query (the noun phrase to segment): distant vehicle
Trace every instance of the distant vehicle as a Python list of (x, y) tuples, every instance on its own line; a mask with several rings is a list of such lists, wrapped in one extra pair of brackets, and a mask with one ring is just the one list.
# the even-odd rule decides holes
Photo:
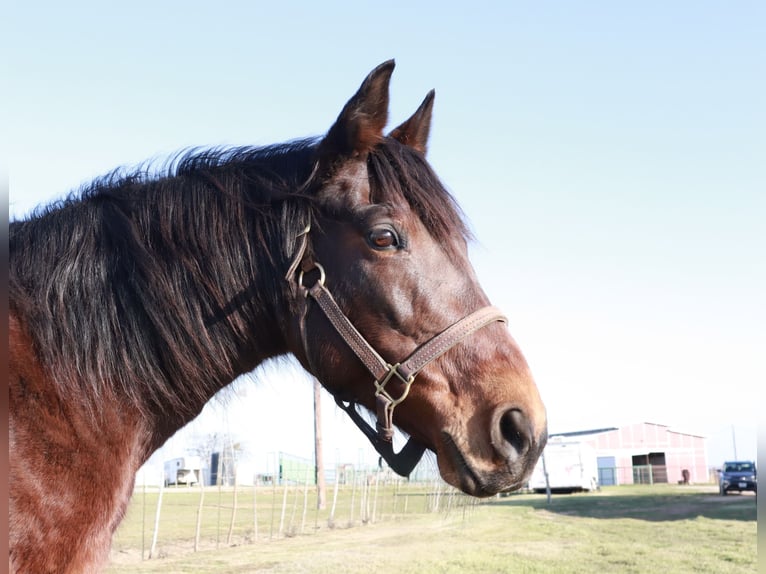
[(719, 485), (720, 494), (725, 495), (732, 491), (752, 491), (757, 493), (757, 470), (754, 461), (730, 461), (724, 463), (720, 476)]
[(529, 488), (537, 492), (546, 492), (546, 471), (548, 475), (548, 484), (551, 490), (557, 492), (591, 491), (599, 489), (598, 476), (598, 468), (596, 452), (591, 445), (577, 441), (567, 441), (553, 437), (549, 441), (529, 481)]
[(165, 486), (182, 484), (189, 485), (196, 484), (200, 481), (201, 473), (201, 462), (199, 456), (188, 456), (169, 460), (164, 463)]

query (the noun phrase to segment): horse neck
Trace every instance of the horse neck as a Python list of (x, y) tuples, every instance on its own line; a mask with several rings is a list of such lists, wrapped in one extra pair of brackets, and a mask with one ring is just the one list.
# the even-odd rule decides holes
[[(143, 200), (112, 198), (107, 195), (70, 202), (10, 228), (9, 303), (9, 423), (11, 462), (10, 520), (19, 526), (10, 539), (12, 569), (31, 572), (56, 571), (90, 571), (107, 557), (111, 535), (124, 514), (138, 467), (172, 434), (197, 414), (217, 391), (270, 356), (286, 353), (290, 302), (289, 288), (283, 277), (289, 262), (282, 245), (285, 237), (283, 205), (260, 215), (251, 209), (226, 222), (225, 209), (213, 227), (186, 229), (178, 221), (195, 222), (210, 215), (186, 211), (174, 225), (158, 225), (165, 215), (151, 194)], [(40, 503), (39, 492), (48, 493)]]
[[(169, 354), (166, 383), (171, 388), (163, 389), (160, 401), (155, 400), (151, 410), (159, 424), (161, 435), (170, 434), (197, 415), (212, 396), (239, 376), (252, 370), (266, 359), (286, 353), (288, 348), (290, 293), (285, 281), (282, 257), (283, 232), (275, 222), (282, 219), (279, 213), (256, 213), (245, 225), (235, 224), (225, 230), (230, 236), (220, 238), (220, 250), (209, 253), (184, 245), (165, 245), (166, 250), (175, 254), (174, 268), (166, 266), (164, 278), (158, 283), (170, 285), (181, 270), (187, 275), (185, 280), (158, 293), (154, 299), (157, 317), (173, 317), (173, 325), (164, 326), (165, 351)], [(167, 417), (167, 403), (173, 406), (176, 416)], [(183, 284), (182, 299), (178, 298)]]
[(163, 206), (161, 195), (168, 190), (149, 188), (138, 202), (135, 197), (94, 196), (14, 228), (11, 237), (11, 306), (16, 308), (39, 349), (57, 395), (83, 397), (97, 417), (100, 402), (109, 399), (137, 413), (154, 428), (151, 448), (199, 414), (205, 403), (220, 389), (267, 358), (288, 352), (289, 290), (283, 276), (289, 263), (285, 246), (285, 210), (301, 211), (287, 204), (257, 209), (210, 190), (212, 205), (201, 206), (202, 197), (197, 189), (196, 202), (190, 200), (188, 190), (174, 189), (176, 204)]

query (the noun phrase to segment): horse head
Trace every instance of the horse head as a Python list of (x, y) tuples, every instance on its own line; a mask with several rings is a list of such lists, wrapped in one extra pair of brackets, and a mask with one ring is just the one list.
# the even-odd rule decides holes
[(432, 91), (409, 119), (385, 135), (388, 112), (388, 87), (394, 64), (391, 60), (371, 72), (317, 147), (314, 173), (307, 189), (312, 198), (312, 224), (289, 276), (298, 282), (304, 302), (295, 327), (295, 355), (339, 401), (360, 404), (378, 414), (378, 427), (385, 435), (391, 422), (409, 434), (413, 441), (435, 452), (441, 476), (449, 483), (472, 495), (486, 496), (520, 487), (533, 469), (547, 438), (545, 409), (525, 359), (502, 318), (492, 309), (469, 261), (467, 247), (469, 236), (458, 208), (425, 159), (434, 98)]

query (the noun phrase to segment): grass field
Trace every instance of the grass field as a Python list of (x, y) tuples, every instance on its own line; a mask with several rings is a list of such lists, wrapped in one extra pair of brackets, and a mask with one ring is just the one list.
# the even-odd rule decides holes
[[(259, 540), (240, 535), (234, 547), (221, 543), (195, 553), (186, 537), (187, 528), (176, 538), (167, 531), (159, 558), (141, 561), (140, 532), (135, 534), (140, 496), (135, 498), (127, 520), (116, 535), (110, 573), (144, 572), (181, 573), (244, 573), (248, 572), (344, 574), (360, 572), (435, 573), (521, 573), (640, 572), (683, 573), (690, 572), (739, 573), (756, 572), (756, 498), (751, 495), (717, 496), (715, 488), (659, 485), (608, 487), (598, 493), (554, 496), (550, 507), (542, 495), (516, 495), (475, 503), (468, 498), (442, 496), (436, 513), (433, 491), (379, 492), (376, 521), (349, 520), (330, 529), (315, 512), (305, 521), (303, 536), (294, 530), (271, 538), (259, 523)], [(168, 495), (164, 513), (189, 523), (189, 501)], [(276, 518), (303, 505), (285, 505), (282, 490), (271, 495), (280, 510)], [(230, 514), (223, 522), (227, 535)], [(395, 502), (399, 505), (397, 513), (391, 511)], [(250, 534), (253, 529), (250, 507)]]

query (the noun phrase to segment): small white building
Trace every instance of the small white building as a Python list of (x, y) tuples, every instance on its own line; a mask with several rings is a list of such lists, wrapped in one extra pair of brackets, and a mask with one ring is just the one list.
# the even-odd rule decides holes
[(544, 492), (548, 487), (553, 491), (593, 491), (599, 487), (597, 457), (595, 449), (588, 443), (575, 440), (568, 440), (560, 436), (553, 436), (548, 442), (534, 470), (529, 482), (529, 488), (538, 492)]
[(165, 486), (182, 484), (186, 485), (190, 485), (199, 483), (201, 478), (201, 461), (199, 456), (188, 456), (171, 459), (164, 462), (164, 480)]

